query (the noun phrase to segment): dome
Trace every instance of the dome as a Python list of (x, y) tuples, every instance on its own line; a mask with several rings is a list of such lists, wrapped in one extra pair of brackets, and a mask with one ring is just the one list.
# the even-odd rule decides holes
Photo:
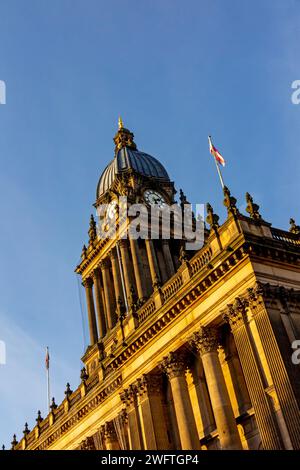
[[(132, 170), (144, 176), (154, 178), (163, 181), (170, 181), (170, 179), (167, 172), (161, 163), (155, 158), (148, 154), (138, 151), (132, 139), (128, 140), (128, 135), (129, 131), (127, 129), (121, 128), (115, 138), (116, 146), (116, 152), (114, 158), (105, 169), (100, 178), (98, 184), (96, 197), (97, 199), (105, 193), (112, 185), (117, 175)], [(126, 133), (126, 141), (124, 141), (124, 135), (120, 137), (122, 133)], [(133, 139), (133, 134), (130, 134)]]

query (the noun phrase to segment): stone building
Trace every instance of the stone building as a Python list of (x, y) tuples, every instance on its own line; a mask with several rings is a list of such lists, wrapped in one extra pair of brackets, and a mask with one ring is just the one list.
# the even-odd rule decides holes
[[(83, 247), (80, 264), (76, 268), (85, 289), (90, 341), (84, 356), (79, 387), (72, 392), (68, 383), (63, 402), (57, 406), (53, 398), (50, 414), (43, 419), (39, 413), (35, 427), (30, 431), (26, 424), (23, 438), (12, 442), (12, 449), (112, 449), (300, 449), (300, 393), (299, 366), (292, 359), (294, 341), (300, 338), (300, 229), (291, 218), (290, 231), (274, 228), (260, 216), (259, 208), (250, 195), (246, 194), (247, 216), (237, 209), (236, 200), (225, 186), (223, 199), (228, 216), (223, 224), (219, 226), (219, 218), (208, 203), (203, 247), (193, 252), (185, 250), (185, 241), (174, 237), (164, 238), (162, 230), (156, 239), (144, 239), (99, 237), (95, 220), (91, 217), (88, 244)], [(165, 206), (175, 203), (175, 187), (161, 163), (151, 156), (137, 150), (132, 133), (120, 123), (115, 139), (115, 156), (103, 172), (98, 184), (95, 207), (107, 203), (107, 235), (110, 230), (109, 220), (116, 217), (120, 233), (125, 233), (130, 222), (128, 217), (120, 217), (119, 196), (126, 196), (130, 204), (141, 202)], [(179, 207), (187, 201), (181, 191)]]

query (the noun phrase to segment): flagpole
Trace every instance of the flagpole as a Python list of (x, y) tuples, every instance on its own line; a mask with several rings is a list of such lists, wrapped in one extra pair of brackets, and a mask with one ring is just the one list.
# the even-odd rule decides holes
[(46, 365), (47, 383), (47, 409), (49, 413), (50, 411), (50, 368), (49, 370), (50, 366), (49, 353), (49, 349), (47, 346), (46, 351), (46, 358), (48, 358), (47, 367)]
[[(213, 155), (217, 170), (221, 185), (222, 189), (224, 189), (224, 182), (220, 167), (216, 158), (215, 154), (213, 152)], [(208, 136), (208, 140), (209, 140), (210, 147), (213, 147), (211, 140), (211, 136)]]
[(223, 190), (224, 188), (224, 182), (220, 168), (220, 167), (215, 156), (214, 157), (214, 158), (216, 166), (220, 181), (222, 188)]

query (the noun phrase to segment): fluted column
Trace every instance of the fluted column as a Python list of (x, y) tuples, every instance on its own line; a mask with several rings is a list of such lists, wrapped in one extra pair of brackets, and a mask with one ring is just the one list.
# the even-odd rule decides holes
[(131, 385), (120, 394), (121, 400), (125, 404), (126, 408), (127, 415), (128, 421), (128, 437), (130, 450), (143, 450), (143, 442), (142, 437), (140, 420), (138, 411), (137, 406), (137, 390), (135, 386)]
[(90, 278), (86, 278), (88, 279), (84, 280), (83, 284), (85, 288), (87, 305), (88, 319), (89, 326), (90, 340), (91, 345), (95, 344), (96, 343), (98, 338), (95, 311), (93, 296), (93, 280)]
[(110, 263), (108, 258), (106, 258), (100, 262), (100, 266), (102, 273), (104, 293), (106, 308), (107, 319), (107, 323), (108, 329), (112, 329), (116, 322), (116, 311), (115, 313), (116, 306), (114, 301), (114, 297), (113, 288), (110, 276)]
[(224, 313), (224, 318), (229, 324), (232, 331), (239, 356), (249, 394), (255, 413), (255, 417), (261, 438), (262, 442), (262, 446), (264, 450), (274, 450), (282, 448), (282, 442), (279, 433), (279, 431), (269, 398), (266, 391), (260, 369), (256, 361), (256, 350), (255, 352), (248, 334), (245, 322), (246, 318), (246, 308), (245, 304), (241, 299), (237, 298), (234, 305), (230, 304)]
[(162, 362), (161, 366), (167, 375), (169, 379), (171, 387), (175, 411), (178, 427), (182, 450), (195, 450), (200, 449), (200, 443), (192, 407), (185, 375), (186, 367), (186, 362), (184, 357), (180, 354), (171, 352)]
[(170, 249), (170, 241), (168, 240), (163, 239), (162, 242), (162, 249), (168, 275), (168, 277), (172, 277), (175, 272), (174, 264), (173, 261)]
[(104, 307), (102, 299), (102, 291), (100, 275), (100, 270), (101, 269), (97, 268), (94, 271), (94, 291), (96, 308), (98, 324), (98, 329), (99, 339), (103, 338), (105, 336), (106, 332), (105, 310)]
[(124, 302), (124, 297), (122, 288), (122, 284), (120, 270), (118, 258), (117, 253), (113, 248), (110, 252), (110, 256), (112, 268), (112, 272), (114, 285), (115, 296), (116, 302), (117, 304), (120, 297), (123, 302)]
[(123, 239), (119, 240), (118, 245), (120, 249), (122, 264), (123, 271), (124, 275), (124, 279), (126, 292), (128, 299), (130, 296), (131, 289), (132, 285), (134, 288), (134, 283), (133, 274), (131, 269), (132, 265), (131, 259), (129, 255), (129, 251), (128, 240), (126, 239)]
[(242, 449), (241, 443), (226, 384), (225, 381), (218, 355), (218, 338), (217, 331), (212, 328), (203, 328), (195, 333), (192, 341), (199, 352), (201, 357), (212, 407), (219, 436), (220, 444), (222, 449), (231, 450), (237, 450)]
[(145, 450), (152, 450), (156, 449), (165, 450), (169, 448), (169, 444), (166, 424), (165, 422), (162, 401), (162, 376), (158, 374), (148, 374), (137, 380), (136, 385), (138, 401), (138, 407), (140, 411), (141, 421), (141, 427)]
[(300, 415), (299, 408), (284, 361), (271, 324), (268, 311), (272, 313), (272, 318), (280, 321), (280, 313), (278, 303), (279, 301), (284, 307), (288, 308), (289, 303), (288, 292), (278, 288), (257, 284), (254, 288), (248, 289), (248, 293), (247, 300), (249, 301), (254, 320), (261, 340), (277, 394), (280, 407), (286, 424), (293, 449), (300, 450)]
[(150, 271), (153, 289), (157, 288), (160, 284), (161, 280), (160, 279), (159, 268), (157, 259), (153, 242), (154, 241), (150, 239), (146, 239), (145, 242), (147, 255)]
[(142, 266), (141, 263), (141, 259), (139, 253), (138, 241), (134, 239), (130, 238), (131, 255), (132, 255), (133, 266), (136, 284), (137, 290), (137, 294), (139, 299), (142, 300), (146, 297), (145, 285)]
[(120, 448), (116, 432), (114, 425), (112, 421), (105, 423), (103, 431), (105, 443), (106, 450), (120, 450)]

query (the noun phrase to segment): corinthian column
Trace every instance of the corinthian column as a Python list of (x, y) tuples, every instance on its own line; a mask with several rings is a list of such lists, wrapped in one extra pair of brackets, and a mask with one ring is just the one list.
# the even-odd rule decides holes
[(158, 287), (160, 284), (160, 279), (159, 268), (157, 259), (153, 242), (154, 241), (150, 239), (146, 239), (145, 241), (146, 249), (148, 260), (150, 271), (152, 283), (154, 289)]
[(286, 424), (293, 449), (300, 450), (300, 415), (299, 408), (292, 385), (291, 380), (297, 375), (290, 373), (290, 377), (279, 346), (278, 341), (275, 336), (271, 321), (280, 324), (281, 316), (281, 310), (284, 309), (285, 316), (294, 300), (291, 292), (286, 289), (260, 284), (258, 284), (253, 288), (248, 289), (248, 299), (256, 326), (261, 340), (277, 394), (280, 407)]
[(249, 394), (255, 413), (255, 417), (261, 438), (262, 442), (262, 446), (264, 450), (274, 450), (282, 448), (282, 443), (275, 417), (272, 410), (271, 404), (264, 385), (264, 379), (261, 374), (261, 370), (256, 361), (256, 356), (257, 352), (253, 350), (252, 342), (249, 337), (245, 322), (246, 308), (246, 304), (243, 299), (237, 298), (234, 304), (229, 304), (224, 314), (224, 318), (230, 325), (234, 338), (243, 371)]
[(105, 312), (103, 303), (102, 298), (102, 289), (101, 285), (100, 272), (99, 268), (94, 269), (94, 288), (95, 300), (97, 316), (98, 323), (99, 339), (103, 338), (104, 337), (106, 333), (106, 329)]
[(106, 450), (120, 450), (120, 448), (116, 432), (114, 426), (114, 425), (112, 421), (110, 422), (106, 422), (104, 426), (103, 432), (105, 441)]
[(139, 253), (139, 249), (137, 240), (130, 238), (130, 243), (132, 259), (136, 284), (138, 297), (141, 301), (142, 300), (146, 297), (145, 287), (145, 283), (143, 281), (144, 277), (143, 275), (143, 271), (141, 263), (141, 259)]
[(93, 282), (91, 278), (86, 278), (88, 279), (84, 280), (83, 284), (85, 288), (87, 305), (88, 319), (89, 326), (90, 340), (90, 344), (92, 345), (96, 343), (98, 338), (95, 311), (93, 296)]
[(124, 297), (123, 294), (121, 277), (120, 270), (117, 253), (116, 253), (115, 249), (112, 249), (110, 253), (110, 257), (111, 261), (113, 278), (115, 295), (116, 302), (117, 304), (120, 297), (122, 301), (124, 301)]
[(163, 239), (162, 242), (162, 249), (166, 266), (168, 277), (172, 277), (175, 272), (174, 265), (172, 257), (170, 250), (170, 241), (168, 240)]
[(182, 450), (196, 450), (200, 449), (200, 442), (190, 399), (188, 388), (185, 376), (186, 366), (185, 358), (181, 354), (172, 352), (166, 357), (165, 357), (161, 364), (162, 368), (167, 375), (169, 379), (171, 387), (179, 433)]
[(136, 383), (138, 402), (138, 407), (140, 411), (141, 421), (141, 427), (144, 444), (145, 449), (150, 450), (158, 449), (165, 450), (169, 448), (169, 444), (166, 423), (165, 423), (162, 399), (162, 374), (147, 374), (138, 379)]
[(113, 328), (116, 322), (116, 315), (115, 310), (116, 306), (114, 301), (114, 297), (113, 288), (110, 276), (110, 263), (108, 258), (106, 258), (100, 262), (100, 266), (102, 273), (104, 292), (105, 301), (106, 307), (107, 320), (108, 328), (111, 329)]
[(128, 427), (128, 437), (130, 450), (143, 450), (143, 444), (140, 419), (137, 407), (137, 391), (135, 385), (131, 385), (120, 394), (121, 401), (125, 404), (126, 408), (127, 415), (128, 421), (127, 425)]
[(134, 288), (134, 282), (132, 270), (132, 263), (129, 254), (128, 240), (126, 239), (122, 239), (118, 242), (120, 249), (122, 262), (122, 266), (124, 275), (125, 286), (127, 297), (128, 298), (129, 298), (132, 285)]
[(220, 443), (222, 449), (231, 450), (242, 449), (241, 443), (235, 419), (227, 389), (217, 351), (218, 345), (218, 335), (215, 329), (202, 327), (200, 331), (195, 333), (192, 341), (199, 352), (201, 357), (212, 407), (219, 436)]

